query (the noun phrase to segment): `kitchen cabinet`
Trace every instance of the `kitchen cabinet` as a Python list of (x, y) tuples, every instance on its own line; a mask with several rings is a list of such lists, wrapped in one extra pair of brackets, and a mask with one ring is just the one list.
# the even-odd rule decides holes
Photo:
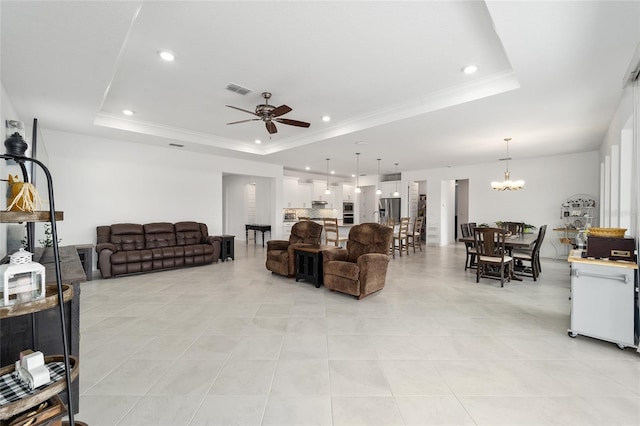
[(343, 183), (342, 186), (342, 200), (345, 201), (355, 201), (356, 197), (355, 196), (355, 185)]
[(400, 198), (400, 195), (394, 196), (393, 194), (397, 189), (400, 193), (400, 181), (386, 181), (384, 182), (380, 182), (380, 188), (382, 192), (380, 196), (382, 198)]
[(638, 313), (637, 296), (637, 284), (634, 279), (637, 265), (629, 262), (613, 261), (598, 259), (589, 259), (580, 257), (581, 250), (575, 250), (570, 253), (568, 260), (571, 264), (571, 327), (568, 331), (570, 337), (575, 337), (579, 334), (615, 343), (622, 349), (627, 346), (636, 347), (635, 334), (635, 325)]
[(284, 204), (285, 208), (308, 208), (311, 206), (312, 192), (311, 184), (304, 182), (299, 182), (297, 178), (283, 178), (283, 188)]
[(314, 180), (313, 183), (313, 201), (326, 201), (327, 203), (326, 208), (336, 208), (336, 193), (337, 191), (335, 186), (329, 186), (330, 194), (325, 194), (327, 187), (326, 181)]

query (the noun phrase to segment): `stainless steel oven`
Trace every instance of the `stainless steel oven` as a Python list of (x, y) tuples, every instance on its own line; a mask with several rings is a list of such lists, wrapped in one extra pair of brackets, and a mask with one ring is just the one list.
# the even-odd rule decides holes
[(343, 202), (343, 224), (353, 224), (354, 222), (354, 203), (350, 202)]

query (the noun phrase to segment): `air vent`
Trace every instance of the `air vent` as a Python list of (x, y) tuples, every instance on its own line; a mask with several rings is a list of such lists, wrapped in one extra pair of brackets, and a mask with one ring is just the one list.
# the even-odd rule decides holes
[(381, 175), (381, 181), (397, 181), (401, 180), (401, 173), (390, 173), (392, 174)]
[(251, 90), (247, 88), (241, 86), (234, 83), (229, 83), (226, 88), (228, 90), (236, 93), (241, 95), (245, 95), (251, 92)]
[(169, 146), (182, 148), (183, 147), (185, 146), (182, 144), (173, 143), (169, 143)]

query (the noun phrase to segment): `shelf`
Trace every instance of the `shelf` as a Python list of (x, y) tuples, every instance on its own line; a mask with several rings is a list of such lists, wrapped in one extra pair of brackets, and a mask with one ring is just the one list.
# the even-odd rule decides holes
[[(66, 389), (66, 382), (64, 376), (63, 377), (45, 388), (39, 390), (35, 393), (27, 396), (22, 399), (0, 406), (0, 420), (5, 420), (13, 416), (31, 408), (45, 401), (58, 394)], [(79, 371), (79, 363), (78, 358), (69, 355), (69, 363), (71, 367), (71, 379), (74, 380), (77, 378)], [(64, 362), (64, 356), (61, 355), (45, 356), (45, 363), (58, 362)], [(11, 373), (15, 370), (15, 365), (10, 365), (0, 369), (0, 376)]]
[[(0, 222), (5, 223), (37, 222), (50, 222), (50, 212), (48, 211), (20, 212), (10, 211), (0, 211)], [(55, 221), (62, 221), (64, 217), (63, 211), (55, 211)]]
[[(8, 306), (0, 306), (0, 319), (19, 316), (37, 312), (51, 308), (58, 305), (58, 294), (56, 285), (46, 285), (46, 291), (45, 298), (25, 303), (18, 303)], [(63, 285), (63, 296), (65, 303), (73, 298), (73, 286), (69, 285)]]

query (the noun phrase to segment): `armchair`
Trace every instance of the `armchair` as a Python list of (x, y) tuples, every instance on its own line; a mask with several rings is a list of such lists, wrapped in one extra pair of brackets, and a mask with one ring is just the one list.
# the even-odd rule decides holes
[(323, 251), (324, 286), (330, 289), (352, 295), (360, 299), (372, 293), (380, 290), (384, 287), (389, 259), (388, 253), (393, 237), (393, 229), (374, 223), (364, 223), (352, 227), (349, 233), (346, 249), (335, 249)]
[(309, 221), (301, 221), (293, 225), (289, 240), (271, 240), (267, 242), (267, 249), (266, 268), (274, 273), (290, 277), (295, 276), (295, 248), (307, 245), (319, 245), (323, 226), (315, 222)]

